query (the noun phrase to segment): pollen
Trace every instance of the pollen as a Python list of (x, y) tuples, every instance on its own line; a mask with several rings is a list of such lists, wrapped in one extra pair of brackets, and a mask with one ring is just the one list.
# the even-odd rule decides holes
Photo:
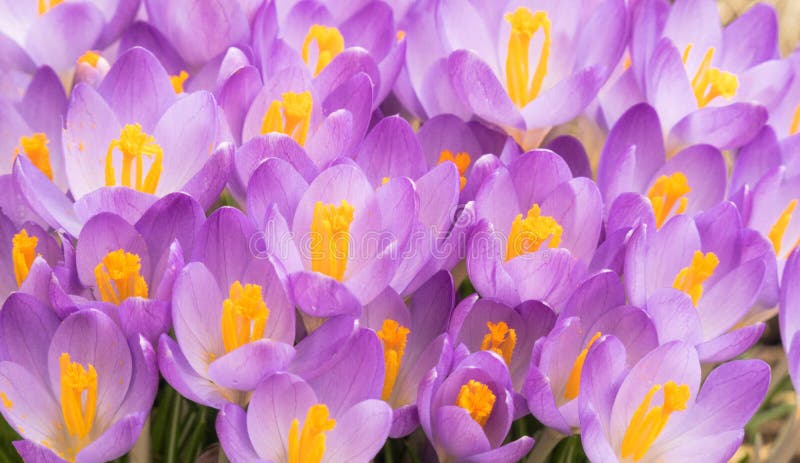
[(558, 247), (561, 241), (563, 230), (561, 226), (553, 217), (542, 215), (540, 205), (534, 204), (528, 212), (526, 217), (523, 219), (522, 214), (518, 214), (513, 221), (508, 242), (506, 260), (510, 260), (520, 255), (538, 251), (541, 246), (546, 243), (548, 247), (553, 248)]
[(690, 265), (680, 270), (673, 283), (674, 288), (684, 292), (690, 296), (694, 305), (696, 306), (703, 293), (703, 283), (712, 276), (719, 263), (718, 257), (712, 252), (704, 254), (700, 251), (695, 251), (692, 258)]
[(310, 50), (312, 43), (316, 42), (318, 51), (316, 64), (314, 68), (314, 76), (316, 76), (339, 54), (344, 50), (344, 39), (341, 33), (337, 28), (314, 24), (309, 29), (303, 43), (301, 53), (303, 60), (308, 66), (310, 58)]
[(29, 235), (24, 228), (12, 237), (12, 260), (14, 273), (16, 281), (18, 287), (22, 285), (29, 273), (34, 260), (37, 255), (36, 250), (38, 242), (38, 237)]
[(38, 0), (38, 15), (42, 15), (46, 13), (51, 9), (63, 2), (63, 0)]
[(579, 393), (582, 370), (589, 350), (596, 341), (600, 338), (602, 334), (601, 332), (597, 332), (590, 340), (585, 347), (581, 350), (574, 363), (566, 384), (564, 398), (568, 401), (575, 399)]
[(471, 380), (466, 384), (462, 385), (456, 399), (456, 405), (466, 410), (470, 415), (473, 420), (483, 427), (488, 420), (491, 414), (496, 400), (496, 396), (488, 386), (476, 380)]
[(329, 408), (323, 404), (315, 404), (309, 408), (301, 430), (299, 421), (296, 417), (291, 423), (288, 438), (288, 463), (320, 463), (325, 454), (326, 444), (326, 433), (334, 429), (337, 422), (329, 417)]
[(311, 91), (305, 91), (300, 93), (288, 92), (281, 94), (281, 100), (272, 100), (262, 121), (261, 134), (265, 134), (274, 132), (286, 134), (301, 146), (305, 144), (310, 125), (313, 103)]
[(184, 84), (190, 75), (185, 70), (181, 70), (177, 75), (173, 75), (169, 76), (170, 81), (173, 88), (176, 94), (184, 93)]
[(139, 255), (119, 249), (108, 253), (97, 265), (94, 270), (98, 291), (103, 301), (118, 305), (127, 298), (134, 297), (148, 298), (148, 286), (141, 274), (141, 260)]
[[(538, 96), (548, 69), (548, 63), (551, 46), (551, 22), (546, 12), (542, 11), (531, 12), (528, 8), (518, 7), (514, 12), (505, 14), (504, 18), (511, 26), (506, 64), (506, 80), (508, 93), (512, 101), (521, 109)], [(533, 37), (540, 29), (543, 34), (542, 47), (536, 67), (532, 77), (530, 73), (529, 52), (530, 44)]]
[[(697, 103), (700, 108), (704, 107), (714, 99), (720, 96), (729, 99), (735, 96), (737, 92), (739, 84), (738, 78), (735, 74), (727, 72), (711, 66), (712, 61), (715, 50), (712, 46), (705, 53), (702, 61), (692, 79), (691, 84)], [(684, 50), (682, 58), (685, 66), (692, 48), (690, 43)]]
[(53, 180), (53, 172), (50, 160), (50, 154), (48, 146), (49, 141), (45, 133), (34, 133), (30, 136), (22, 136), (19, 141), (19, 145), (14, 152), (15, 156), (23, 153), (31, 162), (35, 166), (51, 180)]
[(243, 285), (237, 280), (230, 286), (228, 299), (223, 302), (221, 325), (224, 346), (227, 352), (233, 351), (237, 348), (263, 338), (270, 311), (267, 307), (262, 294), (262, 286), (254, 284)]
[(408, 328), (401, 325), (396, 321), (391, 319), (387, 319), (383, 321), (381, 330), (376, 333), (382, 343), (385, 363), (385, 377), (383, 386), (381, 399), (386, 401), (391, 394), (397, 379), (401, 365), (408, 336), (410, 332)]
[(680, 412), (686, 409), (690, 394), (689, 388), (686, 384), (679, 385), (672, 381), (668, 381), (663, 386), (663, 404), (651, 407), (651, 403), (656, 393), (662, 390), (662, 385), (654, 385), (647, 393), (639, 406), (634, 412), (622, 441), (621, 448), (622, 459), (631, 458), (635, 461), (641, 460), (646, 454), (665, 427), (671, 415), (676, 412)]
[(88, 50), (82, 55), (77, 59), (77, 63), (83, 63), (88, 65), (92, 67), (92, 68), (96, 68), (101, 57), (100, 53), (96, 51), (92, 50)]
[(64, 421), (69, 434), (74, 437), (85, 438), (91, 430), (95, 419), (97, 400), (97, 373), (93, 365), (89, 363), (86, 367), (76, 362), (72, 362), (69, 354), (65, 352), (59, 357), (61, 396), (61, 404)]
[[(117, 185), (113, 154), (115, 150), (119, 150), (122, 154), (120, 182), (122, 186), (136, 189), (137, 191), (154, 194), (159, 182), (163, 167), (163, 151), (152, 136), (143, 131), (141, 125), (137, 124), (126, 124), (123, 128), (118, 139), (112, 140), (107, 151), (105, 168), (106, 186), (113, 186)], [(151, 162), (147, 174), (144, 174), (144, 157), (150, 158)]]
[(467, 181), (465, 174), (468, 168), (471, 163), (471, 159), (468, 153), (464, 152), (459, 152), (455, 155), (449, 150), (442, 150), (437, 164), (449, 161), (454, 163), (458, 170), (460, 177), (460, 189), (463, 189)]
[(688, 204), (688, 199), (686, 195), (691, 191), (687, 177), (681, 172), (676, 172), (670, 175), (662, 175), (656, 179), (652, 187), (648, 190), (647, 195), (652, 205), (654, 213), (657, 228), (660, 228), (666, 221), (670, 214), (674, 209), (675, 214), (681, 214), (685, 212)]
[(483, 338), (481, 346), (481, 350), (488, 350), (494, 352), (502, 357), (507, 365), (510, 365), (513, 353), (517, 340), (516, 332), (513, 328), (509, 328), (505, 321), (501, 321), (494, 323), (490, 321), (487, 324), (488, 332)]
[(354, 208), (346, 200), (342, 200), (341, 205), (337, 207), (333, 204), (323, 204), (320, 200), (315, 204), (311, 226), (311, 236), (310, 245), (312, 270), (331, 277), (339, 281), (343, 280), (349, 256), (350, 234), (350, 227), (354, 217)]
[(0, 392), (0, 403), (1, 401), (3, 407), (9, 410), (13, 408), (14, 404), (13, 403), (7, 396), (4, 392)]

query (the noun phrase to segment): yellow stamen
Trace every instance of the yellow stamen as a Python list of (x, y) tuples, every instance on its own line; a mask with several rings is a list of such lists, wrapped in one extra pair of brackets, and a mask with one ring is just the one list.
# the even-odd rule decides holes
[(342, 200), (339, 208), (332, 204), (323, 204), (320, 200), (315, 204), (311, 228), (311, 238), (310, 242), (312, 270), (329, 276), (339, 281), (343, 279), (349, 255), (350, 233), (350, 226), (354, 217), (354, 208), (346, 200)]
[(9, 410), (13, 408), (14, 404), (13, 403), (7, 396), (4, 392), (0, 392), (0, 400), (2, 403), (3, 407)]
[(12, 259), (14, 274), (18, 288), (24, 282), (27, 277), (36, 255), (36, 249), (38, 242), (38, 237), (29, 235), (25, 229), (22, 230), (14, 235), (12, 239)]
[[(719, 96), (729, 99), (736, 95), (739, 85), (738, 78), (735, 74), (710, 66), (715, 50), (712, 46), (706, 52), (700, 65), (691, 81), (691, 85), (698, 105), (700, 108), (704, 107), (715, 98)], [(692, 46), (690, 43), (684, 50), (682, 57), (685, 66), (687, 62)]]
[(466, 171), (471, 163), (471, 159), (468, 153), (464, 152), (459, 152), (455, 155), (449, 150), (442, 150), (437, 165), (447, 161), (453, 162), (457, 167), (460, 177), (460, 189), (463, 189), (466, 184), (467, 180), (465, 176)]
[(400, 29), (401, 30), (397, 30), (396, 35), (396, 40), (399, 42), (403, 40), (406, 36), (406, 32), (404, 30)]
[(672, 413), (685, 410), (690, 396), (690, 389), (686, 384), (679, 385), (672, 381), (668, 381), (663, 386), (663, 405), (651, 407), (650, 404), (655, 394), (662, 389), (662, 385), (655, 385), (649, 390), (639, 406), (634, 412), (622, 441), (621, 453), (623, 460), (630, 457), (635, 461), (641, 460), (653, 444), (667, 423)]
[(63, 0), (38, 0), (38, 15), (42, 15), (46, 13), (51, 9), (63, 2)]
[(53, 173), (50, 161), (50, 156), (48, 147), (49, 141), (45, 133), (33, 133), (30, 137), (24, 136), (20, 137), (19, 145), (14, 152), (14, 157), (22, 153), (31, 161), (31, 163), (35, 166), (51, 180), (53, 179)]
[[(547, 68), (551, 44), (551, 22), (546, 12), (542, 11), (531, 12), (528, 8), (518, 7), (514, 12), (505, 14), (504, 18), (511, 26), (506, 64), (506, 72), (507, 90), (512, 101), (521, 108), (537, 97), (547, 72)], [(532, 80), (530, 76), (529, 49), (531, 40), (533, 36), (540, 28), (544, 35), (540, 56)]]
[[(129, 187), (145, 193), (154, 194), (158, 184), (163, 167), (163, 150), (155, 141), (154, 137), (144, 132), (141, 124), (126, 124), (121, 131), (119, 139), (112, 140), (107, 151), (105, 168), (106, 186), (116, 186), (113, 153), (116, 148), (123, 154), (122, 162), (121, 181), (122, 186)], [(143, 179), (144, 170), (143, 160), (145, 156), (153, 159), (147, 174)], [(132, 170), (135, 170), (135, 178), (133, 184), (131, 178)], [(131, 167), (135, 160), (135, 169)]]
[(496, 399), (495, 395), (487, 385), (475, 380), (471, 380), (466, 384), (462, 385), (456, 399), (456, 405), (468, 411), (473, 420), (477, 422), (480, 426), (484, 426), (491, 414)]
[(389, 398), (397, 379), (399, 371), (401, 366), (408, 335), (410, 331), (408, 328), (401, 325), (396, 321), (391, 319), (387, 319), (383, 321), (381, 330), (377, 332), (378, 339), (382, 340), (385, 365), (385, 377), (383, 386), (381, 399), (385, 401)]
[(692, 258), (690, 265), (680, 270), (673, 283), (674, 288), (684, 292), (690, 296), (695, 306), (696, 306), (703, 293), (703, 283), (712, 276), (719, 263), (719, 259), (713, 252), (709, 252), (704, 255), (701, 251), (695, 251)]
[(308, 409), (301, 431), (299, 421), (296, 417), (291, 423), (288, 440), (288, 463), (320, 463), (324, 455), (326, 444), (326, 433), (334, 429), (337, 422), (329, 417), (329, 408), (323, 404), (315, 404)]
[(287, 92), (281, 95), (282, 100), (275, 100), (271, 102), (262, 121), (261, 134), (276, 132), (288, 135), (300, 145), (303, 146), (306, 140), (308, 133), (310, 124), (312, 109), (312, 96), (310, 91), (305, 91), (301, 93)]
[(789, 132), (789, 136), (797, 134), (800, 129), (800, 104), (798, 104), (795, 109), (791, 122)]
[(72, 362), (69, 354), (65, 352), (59, 358), (60, 371), (61, 405), (64, 421), (68, 432), (71, 436), (82, 439), (89, 435), (95, 418), (97, 402), (97, 372), (92, 364), (88, 364), (86, 368), (77, 362)]
[(172, 75), (169, 77), (173, 88), (176, 94), (184, 93), (184, 82), (188, 79), (189, 75), (186, 70), (182, 70), (176, 75)]
[(77, 59), (77, 63), (82, 63), (87, 64), (95, 69), (101, 56), (98, 51), (88, 50), (82, 55)]
[(223, 308), (221, 320), (222, 337), (224, 346), (227, 352), (233, 351), (237, 348), (262, 338), (265, 330), (270, 311), (267, 307), (262, 295), (262, 286), (254, 284), (243, 285), (237, 280), (229, 288), (229, 298), (223, 301)]
[(537, 251), (545, 242), (548, 242), (548, 247), (555, 248), (559, 246), (563, 231), (562, 227), (553, 217), (541, 215), (541, 210), (539, 204), (534, 204), (527, 214), (525, 219), (522, 218), (522, 214), (518, 214), (513, 221), (508, 240), (506, 261), (521, 255)]
[(309, 48), (313, 41), (316, 41), (318, 49), (317, 60), (313, 76), (316, 76), (340, 53), (344, 50), (344, 39), (338, 28), (324, 26), (317, 24), (313, 24), (309, 29), (303, 43), (301, 53), (303, 61), (309, 65)]
[(517, 338), (516, 331), (508, 326), (503, 320), (496, 323), (489, 321), (487, 324), (488, 332), (483, 338), (481, 346), (481, 350), (489, 350), (496, 353), (502, 357), (507, 365), (510, 365)]
[(601, 332), (596, 332), (587, 344), (585, 348), (580, 352), (575, 361), (567, 381), (564, 396), (565, 399), (569, 401), (574, 399), (579, 395), (580, 381), (583, 367), (590, 348), (601, 336)]
[[(776, 254), (779, 256), (781, 252), (783, 237), (793, 216), (794, 211), (797, 207), (798, 201), (797, 199), (792, 199), (771, 228), (768, 234), (768, 237), (772, 244)], [(789, 251), (787, 254), (790, 254), (792, 250), (800, 243), (800, 239)]]
[(148, 298), (148, 288), (146, 282), (140, 273), (141, 269), (141, 261), (139, 255), (119, 249), (108, 253), (97, 265), (94, 270), (98, 291), (103, 301), (118, 305), (127, 298), (132, 297)]
[(657, 228), (660, 228), (666, 221), (671, 212), (675, 207), (675, 215), (685, 213), (688, 203), (688, 199), (686, 196), (691, 190), (686, 176), (681, 172), (677, 172), (670, 175), (661, 175), (655, 182), (652, 187), (648, 190), (647, 195), (651, 202), (653, 209)]

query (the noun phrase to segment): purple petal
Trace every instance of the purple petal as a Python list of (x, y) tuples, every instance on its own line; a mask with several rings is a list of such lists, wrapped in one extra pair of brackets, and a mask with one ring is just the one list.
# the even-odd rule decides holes
[(130, 451), (140, 435), (142, 428), (147, 417), (147, 413), (140, 413), (127, 416), (117, 421), (108, 429), (92, 442), (81, 450), (76, 457), (76, 461), (91, 463), (100, 463), (109, 461), (118, 458)]
[(145, 241), (135, 228), (119, 216), (109, 213), (101, 213), (91, 218), (82, 229), (79, 237), (76, 252), (78, 275), (82, 283), (86, 286), (96, 287), (95, 268), (109, 252), (121, 250), (138, 255), (141, 260), (141, 269), (140, 273), (147, 280), (150, 274), (151, 266), (149, 253)]
[(668, 146), (675, 148), (696, 144), (701, 142), (713, 145), (720, 149), (731, 149), (739, 147), (750, 141), (758, 132), (767, 120), (768, 113), (764, 107), (745, 103), (735, 103), (722, 107), (706, 107), (698, 110), (681, 119), (672, 129), (668, 138)]
[(695, 346), (703, 341), (702, 324), (701, 319), (690, 297), (684, 293), (670, 288), (666, 288), (658, 291), (647, 299), (647, 311), (651, 316), (658, 332), (658, 340), (662, 344), (672, 341), (680, 340)]
[(52, 389), (48, 388), (47, 380), (37, 377), (35, 373), (27, 370), (22, 366), (12, 362), (2, 361), (0, 365), (0, 388), (9, 402), (13, 406), (0, 409), (5, 420), (25, 438), (34, 441), (50, 440), (59, 434), (57, 427), (61, 417), (61, 410), (53, 394)]
[(128, 337), (140, 334), (151, 344), (155, 344), (161, 334), (169, 331), (171, 324), (171, 318), (169, 302), (165, 301), (145, 299), (136, 297), (125, 299), (120, 305), (119, 310), (120, 326)]
[(544, 92), (525, 106), (522, 110), (522, 114), (528, 129), (545, 128), (569, 121), (581, 113), (595, 98), (605, 79), (606, 69), (598, 66), (593, 66), (577, 72), (562, 80), (553, 87)]
[(671, 158), (653, 175), (653, 179), (676, 172), (684, 173), (692, 190), (687, 195), (688, 202), (686, 210), (690, 213), (706, 210), (722, 201), (725, 195), (727, 176), (727, 170), (724, 159), (719, 150), (710, 145), (696, 145), (685, 149)]
[(385, 443), (392, 424), (392, 410), (385, 402), (378, 400), (365, 400), (354, 405), (336, 417), (336, 425), (333, 430), (328, 433), (325, 454), (325, 458), (331, 461), (368, 461), (375, 457)]
[(362, 305), (357, 298), (346, 286), (330, 277), (315, 272), (301, 271), (290, 275), (290, 281), (296, 303), (301, 311), (315, 317), (328, 317), (336, 315), (359, 315)]
[(33, 22), (26, 34), (25, 47), (33, 59), (38, 63), (49, 65), (59, 71), (64, 71), (73, 66), (77, 58), (87, 50), (94, 48), (95, 44), (101, 33), (104, 20), (101, 12), (92, 4), (86, 3), (68, 4), (54, 8)]
[(242, 346), (224, 355), (211, 363), (208, 369), (209, 378), (217, 384), (232, 389), (246, 391), (253, 390), (262, 379), (278, 371), (284, 370), (294, 355), (294, 350), (291, 345), (280, 342), (276, 342), (265, 339), (261, 339)]
[(159, 340), (158, 357), (159, 368), (165, 380), (183, 396), (195, 402), (211, 407), (219, 409), (232, 400), (224, 396), (222, 390), (209, 380), (198, 375), (184, 356), (178, 344), (164, 333)]
[(12, 293), (3, 305), (0, 315), (0, 354), (2, 360), (17, 363), (32, 373), (37, 373), (42, 381), (46, 381), (48, 377), (47, 368), (47, 354), (49, 343), (59, 324), (59, 320), (53, 312), (45, 305), (32, 296), (22, 293)]
[(51, 450), (43, 446), (27, 440), (20, 440), (14, 441), (12, 443), (22, 459), (26, 462), (37, 463), (62, 463), (66, 461), (59, 457)]
[(527, 436), (523, 436), (518, 439), (493, 450), (479, 454), (471, 456), (460, 461), (472, 463), (512, 462), (518, 461), (524, 458), (531, 449), (534, 444), (534, 438)]
[(698, 313), (703, 323), (703, 332), (705, 340), (719, 335), (736, 324), (747, 312), (755, 302), (763, 284), (766, 269), (764, 263), (760, 260), (751, 260), (730, 272), (706, 292), (700, 300), (697, 307)]
[(259, 459), (247, 432), (247, 416), (244, 410), (239, 406), (235, 404), (228, 404), (218, 413), (215, 428), (220, 441), (220, 444), (227, 457), (236, 461), (253, 461)]
[(696, 102), (680, 53), (675, 44), (665, 37), (657, 45), (646, 69), (645, 91), (648, 99), (653, 104), (662, 120), (662, 128), (666, 132), (680, 120), (696, 108)]
[(374, 186), (380, 186), (383, 178), (391, 178), (405, 176), (415, 180), (424, 174), (427, 170), (423, 152), (414, 132), (408, 122), (398, 116), (391, 116), (383, 119), (372, 129), (358, 149), (355, 159)]
[(464, 408), (449, 404), (434, 411), (433, 429), (435, 434), (435, 443), (440, 450), (440, 461), (448, 456), (459, 459), (490, 450), (491, 446), (483, 430)]
[(766, 325), (763, 323), (757, 323), (721, 335), (713, 339), (698, 345), (697, 348), (700, 359), (703, 363), (720, 362), (727, 361), (740, 355), (755, 344), (764, 332)]
[(235, 147), (229, 143), (224, 143), (217, 146), (211, 155), (211, 158), (205, 161), (201, 168), (181, 187), (181, 191), (185, 192), (197, 200), (203, 208), (207, 209), (211, 207), (222, 192), (229, 178), (232, 168)]
[(93, 191), (79, 198), (76, 202), (74, 208), (76, 214), (80, 220), (85, 221), (98, 214), (105, 212), (110, 212), (123, 218), (130, 223), (134, 223), (139, 220), (148, 208), (157, 201), (157, 197), (126, 187), (119, 186), (115, 187), (103, 187)]
[(778, 22), (774, 8), (762, 4), (758, 4), (748, 10), (725, 27), (722, 37), (722, 54), (719, 61), (721, 68), (737, 74), (759, 63), (778, 57)]
[(552, 140), (547, 144), (546, 148), (556, 153), (566, 162), (569, 167), (573, 177), (583, 177), (592, 178), (592, 172), (587, 153), (580, 141), (576, 138), (569, 135), (562, 135)]

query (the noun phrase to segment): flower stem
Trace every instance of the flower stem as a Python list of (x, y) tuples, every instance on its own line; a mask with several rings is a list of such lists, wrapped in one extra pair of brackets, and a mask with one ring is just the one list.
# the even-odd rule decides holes
[(129, 455), (129, 459), (130, 463), (151, 463), (151, 422), (150, 417), (148, 417), (142, 429), (141, 433)]
[(560, 433), (550, 428), (545, 428), (536, 433), (535, 438), (535, 443), (532, 451), (526, 460), (526, 463), (544, 463), (552, 451), (564, 436)]

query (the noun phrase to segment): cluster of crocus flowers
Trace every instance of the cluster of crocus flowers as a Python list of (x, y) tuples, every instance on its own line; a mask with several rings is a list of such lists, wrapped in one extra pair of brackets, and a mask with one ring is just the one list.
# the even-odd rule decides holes
[[(0, 23), (0, 182), (0, 414), (19, 436), (13, 445), (26, 462), (101, 462), (148, 451), (148, 417), (181, 419), (167, 401), (201, 409), (219, 461), (308, 463), (369, 462), (382, 452), (386, 461), (496, 462), (545, 461), (557, 438), (578, 435), (586, 457), (595, 462), (728, 461), (744, 442), (744, 428), (767, 394), (771, 371), (761, 359), (736, 360), (756, 344), (777, 313), (791, 378), (800, 385), (800, 211), (800, 52), (783, 58), (778, 52), (776, 12), (758, 4), (723, 28), (713, 0), (478, 1), (189, 0), (4, 2)], [(173, 453), (185, 432), (170, 436)]]

